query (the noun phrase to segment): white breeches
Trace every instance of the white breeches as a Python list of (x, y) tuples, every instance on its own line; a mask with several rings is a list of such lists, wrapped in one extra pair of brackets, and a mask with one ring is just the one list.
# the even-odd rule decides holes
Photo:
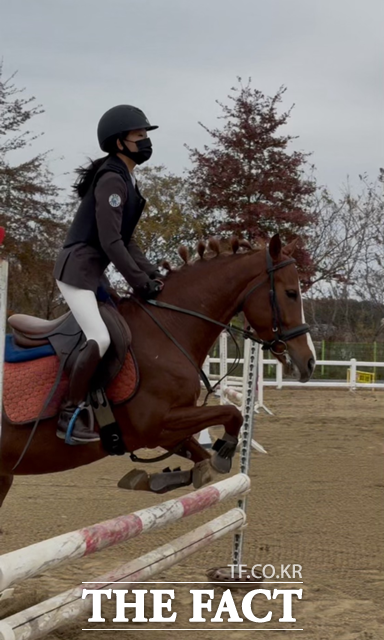
[(57, 285), (80, 327), (88, 340), (93, 339), (98, 343), (101, 358), (105, 354), (111, 342), (108, 330), (100, 314), (95, 294), (90, 290), (81, 289), (56, 280)]

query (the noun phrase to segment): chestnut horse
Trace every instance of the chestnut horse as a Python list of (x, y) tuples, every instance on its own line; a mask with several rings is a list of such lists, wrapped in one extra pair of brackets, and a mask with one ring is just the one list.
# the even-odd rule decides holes
[[(227, 324), (235, 314), (242, 310), (257, 337), (284, 349), (275, 355), (285, 364), (286, 370), (295, 370), (301, 382), (309, 381), (315, 365), (315, 352), (304, 319), (298, 274), (292, 256), (295, 246), (294, 242), (283, 248), (279, 236), (274, 235), (267, 250), (239, 250), (238, 240), (231, 240), (232, 251), (206, 256), (200, 243), (200, 259), (172, 271), (166, 276), (164, 289), (157, 299), (161, 303), (171, 304), (204, 315), (205, 319), (144, 303), (140, 306), (131, 298), (123, 298), (117, 309), (129, 323), (133, 337), (132, 347), (140, 370), (140, 384), (136, 394), (128, 403), (114, 407), (115, 418), (121, 429), (127, 451), (132, 452), (144, 447), (171, 450), (183, 442), (178, 454), (198, 464), (208, 464), (221, 473), (229, 472), (243, 418), (235, 406), (196, 406), (201, 391), (198, 371), (223, 328), (211, 321)], [(62, 471), (91, 463), (107, 455), (99, 443), (71, 447), (56, 437), (56, 418), (41, 421), (29, 448), (15, 472), (19, 475), (40, 474)], [(11, 426), (3, 413), (0, 455), (0, 506), (12, 484), (13, 470), (30, 434), (30, 425)], [(225, 433), (221, 441), (230, 453), (226, 457), (219, 449), (211, 456), (193, 436), (202, 430), (213, 425), (224, 425)], [(170, 339), (170, 335), (177, 341), (178, 346)]]

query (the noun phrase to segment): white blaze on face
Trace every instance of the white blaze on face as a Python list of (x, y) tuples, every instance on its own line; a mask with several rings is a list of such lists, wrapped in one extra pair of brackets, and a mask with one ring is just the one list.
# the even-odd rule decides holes
[[(311, 337), (309, 333), (306, 333), (305, 336), (306, 337), (308, 346), (311, 351), (313, 355), (314, 362), (316, 363), (316, 354), (313, 342)], [(301, 287), (300, 289), (300, 293), (301, 309), (302, 323), (305, 324), (305, 318), (303, 306), (303, 301), (301, 293)]]

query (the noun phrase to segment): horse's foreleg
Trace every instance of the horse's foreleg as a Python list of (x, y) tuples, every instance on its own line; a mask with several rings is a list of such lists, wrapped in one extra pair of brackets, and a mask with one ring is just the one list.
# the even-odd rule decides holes
[[(189, 438), (202, 430), (211, 426), (222, 424), (225, 430), (224, 439), (217, 440), (214, 446), (215, 452), (210, 459), (212, 467), (220, 473), (228, 473), (231, 468), (231, 460), (235, 452), (238, 439), (238, 435), (242, 425), (243, 418), (240, 412), (235, 406), (227, 406), (193, 407), (172, 409), (166, 417), (159, 438), (159, 446), (168, 449)], [(194, 455), (198, 455), (196, 446)]]
[(11, 475), (8, 475), (4, 476), (0, 476), (0, 507), (1, 507), (12, 485), (13, 481), (13, 476)]

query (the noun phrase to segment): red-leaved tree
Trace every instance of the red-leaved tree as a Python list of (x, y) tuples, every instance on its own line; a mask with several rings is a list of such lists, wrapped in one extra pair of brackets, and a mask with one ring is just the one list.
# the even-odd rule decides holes
[[(189, 185), (194, 197), (194, 205), (207, 224), (207, 230), (212, 233), (233, 232), (253, 241), (269, 239), (277, 231), (287, 243), (297, 234), (305, 239), (305, 230), (314, 219), (307, 207), (309, 199), (316, 190), (316, 184), (310, 173), (311, 168), (307, 162), (308, 154), (297, 151), (289, 151), (288, 146), (293, 136), (282, 134), (280, 130), (288, 121), (292, 109), (279, 114), (278, 109), (286, 89), (282, 86), (273, 97), (267, 97), (260, 91), (251, 88), (250, 83), (243, 87), (239, 78), (239, 87), (232, 90), (230, 106), (219, 103), (223, 111), (224, 127), (211, 130), (200, 123), (212, 138), (212, 144), (201, 151), (189, 148), (193, 167), (189, 174)], [(312, 270), (311, 259), (302, 244), (296, 255), (305, 280), (310, 277)]]

